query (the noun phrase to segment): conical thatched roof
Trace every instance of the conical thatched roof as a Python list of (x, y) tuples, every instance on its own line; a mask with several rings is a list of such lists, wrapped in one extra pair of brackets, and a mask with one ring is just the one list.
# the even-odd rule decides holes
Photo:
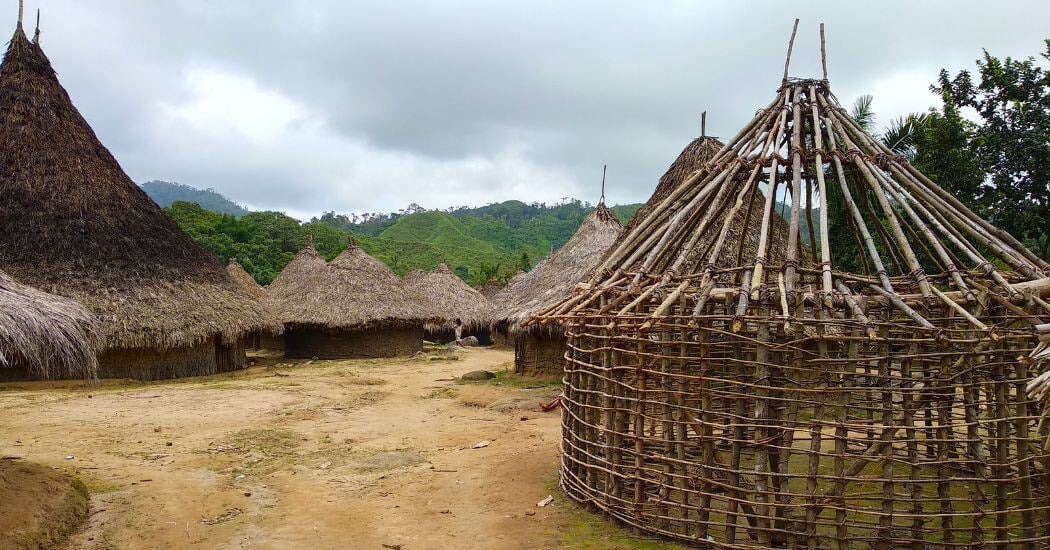
[(415, 269), (406, 274), (403, 279), (406, 284), (413, 285), (421, 280), (427, 276), (426, 272), (421, 269)]
[(81, 305), (70, 299), (45, 293), (19, 283), (0, 270), (0, 368), (22, 368), (35, 377), (94, 378), (97, 368), (95, 349), (98, 344), (94, 317)]
[(227, 272), (233, 281), (243, 290), (249, 295), (257, 300), (261, 300), (265, 294), (263, 287), (251, 276), (235, 258), (231, 258), (227, 265)]
[(442, 262), (434, 271), (408, 283), (414, 290), (427, 298), (441, 315), (445, 322), (445, 326), (452, 327), (456, 319), (460, 319), (464, 325), (475, 326), (486, 322), (492, 314), (492, 306), (489, 300), (478, 291), (465, 283)]
[(503, 290), (492, 299), (495, 310), (493, 322), (506, 320), (511, 333), (519, 331), (519, 325), (533, 314), (558, 302), (572, 294), (577, 284), (584, 281), (606, 251), (616, 240), (623, 228), (621, 224), (603, 203), (599, 203), (570, 240), (561, 248), (540, 262), (529, 271), (514, 277)]
[(191, 345), (219, 334), (230, 339), (253, 329), (278, 327), (231, 281), (219, 261), (178, 228), (127, 176), (72, 103), (39, 45), (28, 40), (19, 24), (0, 68), (0, 198), (0, 266), (19, 280), (42, 290), (76, 299), (97, 317), (104, 348), (164, 348)]
[(501, 284), (496, 279), (491, 279), (478, 289), (481, 294), (490, 300), (506, 286)]
[(364, 328), (373, 326), (419, 324), (436, 319), (433, 306), (423, 297), (409, 288), (387, 266), (352, 244), (328, 265), (311, 244), (301, 251), (266, 289), (267, 302), (277, 313), (281, 321), (287, 325), (303, 325), (345, 329)]

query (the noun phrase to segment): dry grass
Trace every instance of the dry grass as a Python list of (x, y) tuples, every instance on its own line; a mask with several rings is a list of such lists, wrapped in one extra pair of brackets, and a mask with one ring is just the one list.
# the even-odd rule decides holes
[(69, 378), (95, 378), (97, 362), (94, 350), (97, 344), (95, 319), (89, 312), (73, 300), (45, 293), (17, 282), (0, 270), (0, 368), (15, 368), (41, 378), (50, 378), (56, 375)]

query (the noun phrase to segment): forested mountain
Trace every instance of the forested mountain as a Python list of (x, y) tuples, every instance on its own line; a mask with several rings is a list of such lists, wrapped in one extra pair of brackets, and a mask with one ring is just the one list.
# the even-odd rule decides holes
[[(552, 251), (563, 245), (576, 231), (594, 206), (577, 200), (555, 205), (509, 201), (473, 208), (464, 207), (442, 211), (427, 211), (415, 205), (394, 214), (341, 215), (330, 212), (304, 223), (280, 212), (248, 212), (240, 216), (216, 212), (192, 202), (178, 201), (164, 209), (183, 229), (224, 261), (234, 256), (261, 284), (268, 284), (304, 245), (311, 236), (319, 252), (331, 259), (344, 249), (351, 238), (368, 253), (384, 262), (400, 275), (417, 268), (432, 270), (440, 263), (445, 263), (470, 284), (480, 284), (490, 278), (507, 279), (520, 269), (526, 270)], [(641, 205), (612, 206), (613, 213), (626, 222)]]
[(213, 189), (199, 189), (183, 184), (154, 180), (143, 183), (141, 187), (153, 201), (165, 209), (178, 201), (184, 201), (198, 204), (206, 210), (214, 212), (236, 216), (242, 216), (249, 211)]

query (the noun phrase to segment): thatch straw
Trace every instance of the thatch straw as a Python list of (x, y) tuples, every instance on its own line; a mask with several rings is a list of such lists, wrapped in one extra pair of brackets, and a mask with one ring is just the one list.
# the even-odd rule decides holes
[(454, 328), (455, 320), (459, 319), (464, 326), (471, 328), (487, 323), (492, 314), (492, 303), (478, 291), (468, 285), (448, 268), (443, 262), (432, 273), (413, 277), (411, 273), (406, 276), (406, 284), (429, 300), (443, 319), (442, 323), (426, 326), (427, 330), (437, 330), (441, 328)]
[(478, 289), (481, 294), (490, 300), (506, 286), (500, 283), (496, 279), (491, 279)]
[(316, 326), (331, 329), (350, 329), (386, 326), (420, 325), (428, 321), (435, 321), (439, 317), (426, 299), (406, 286), (388, 267), (352, 244), (328, 265), (311, 244), (304, 248), (266, 289), (266, 301), (277, 313), (281, 321), (287, 326)]
[(492, 299), (494, 306), (493, 323), (507, 322), (509, 332), (513, 334), (520, 330), (519, 325), (535, 313), (571, 295), (576, 285), (584, 280), (622, 231), (622, 225), (606, 207), (604, 203), (600, 203), (568, 242), (558, 250), (540, 262), (529, 271), (514, 277), (503, 290)]
[(235, 258), (231, 258), (228, 263), (226, 269), (228, 274), (231, 278), (243, 291), (257, 300), (261, 300), (265, 295), (264, 289), (243, 267)]
[(279, 330), (279, 326), (231, 280), (217, 259), (194, 242), (125, 174), (115, 159), (101, 143), (71, 101), (39, 45), (29, 41), (19, 25), (11, 41), (0, 69), (0, 236), (3, 268), (21, 281), (45, 291), (75, 299), (99, 319), (103, 348), (171, 348), (189, 346), (220, 336), (232, 342), (242, 333), (265, 328)]
[(97, 370), (95, 320), (87, 310), (73, 300), (49, 294), (19, 283), (0, 270), (0, 368), (11, 368), (23, 370), (35, 377), (94, 378)]

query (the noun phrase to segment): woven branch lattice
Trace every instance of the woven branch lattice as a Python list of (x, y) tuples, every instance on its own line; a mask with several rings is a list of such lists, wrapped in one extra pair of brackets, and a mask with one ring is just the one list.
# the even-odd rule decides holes
[[(1004, 232), (981, 219), (860, 128), (839, 105), (824, 80), (785, 80), (775, 99), (701, 168), (652, 202), (608, 252), (590, 280), (572, 296), (532, 317), (529, 324), (565, 323), (567, 332), (561, 483), (567, 494), (640, 531), (720, 548), (808, 547), (812, 548), (1026, 546), (1050, 545), (1050, 489), (1048, 482), (1050, 425), (1040, 422), (1041, 408), (1025, 391), (1032, 376), (1022, 360), (1038, 343), (1033, 327), (1050, 320), (1050, 266)], [(828, 216), (831, 206), (846, 214), (843, 231), (860, 257), (858, 270), (838, 269)]]

